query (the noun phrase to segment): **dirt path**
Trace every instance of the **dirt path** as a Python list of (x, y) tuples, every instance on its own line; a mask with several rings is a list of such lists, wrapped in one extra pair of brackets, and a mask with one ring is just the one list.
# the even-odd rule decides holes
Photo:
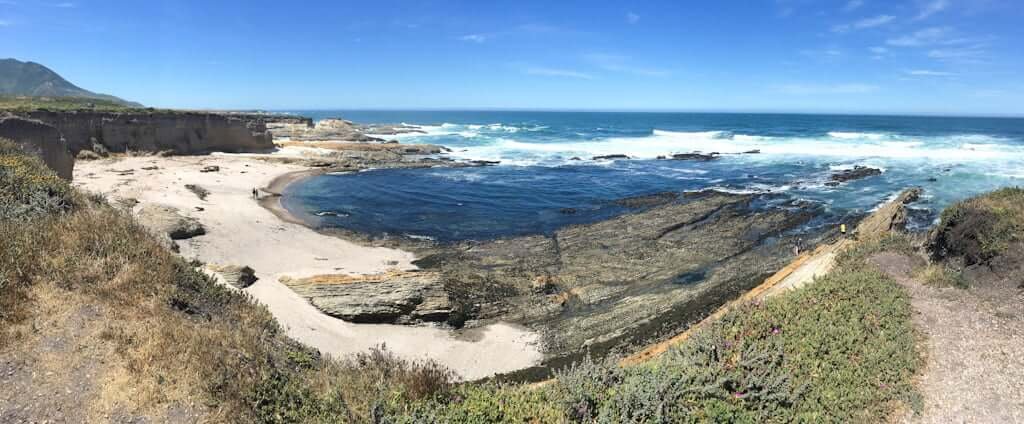
[(924, 408), (921, 415), (905, 417), (902, 422), (919, 423), (1001, 423), (1024, 422), (1024, 293), (1016, 287), (972, 287), (968, 289), (933, 287), (925, 285), (914, 278), (914, 268), (924, 260), (893, 253), (881, 253), (871, 259), (878, 267), (896, 280), (908, 290), (915, 313), (913, 322), (925, 338), (926, 365), (917, 384), (924, 398)]

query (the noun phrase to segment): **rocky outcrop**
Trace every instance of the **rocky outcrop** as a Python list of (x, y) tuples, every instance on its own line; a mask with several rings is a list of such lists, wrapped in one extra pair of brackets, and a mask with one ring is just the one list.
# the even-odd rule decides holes
[(166, 235), (172, 240), (178, 240), (190, 238), (205, 234), (205, 228), (200, 224), (198, 220), (180, 214), (176, 208), (164, 205), (154, 204), (148, 204), (139, 208), (135, 215), (138, 222), (157, 235)]
[(446, 321), (452, 313), (452, 305), (437, 273), (397, 271), (383, 274), (363, 276), (325, 275), (299, 279), (282, 278), (281, 281), (324, 313), (347, 321), (359, 323), (405, 323)]
[(792, 246), (801, 237), (810, 244), (819, 234), (797, 232), (821, 210), (802, 202), (791, 202), (782, 207), (763, 208), (757, 205), (764, 196), (711, 193), (657, 194), (626, 201), (646, 209), (596, 223), (566, 227), (550, 235), (537, 235), (443, 247), (415, 263), (422, 268), (440, 273), (459, 311), (473, 311), (478, 319), (497, 318), (520, 322), (546, 334), (545, 344), (551, 354), (560, 355), (588, 348), (593, 352), (647, 340), (691, 321), (764, 280), (794, 257)]
[(173, 111), (136, 112), (56, 111), (37, 110), (28, 112), (19, 112), (20, 116), (41, 121), (56, 128), (64, 137), (72, 154), (85, 150), (93, 150), (95, 145), (112, 152), (171, 152), (175, 154), (203, 154), (213, 152), (258, 152), (274, 150), (272, 136), (266, 129), (264, 115), (258, 115)]
[(714, 160), (718, 158), (718, 153), (704, 154), (695, 152), (693, 153), (689, 153), (673, 154), (670, 159), (677, 160), (704, 161), (710, 161)]
[(248, 287), (257, 281), (254, 270), (248, 266), (228, 265), (221, 265), (211, 264), (206, 266), (206, 270), (215, 276), (219, 281), (238, 289), (243, 289)]
[(846, 182), (865, 178), (873, 176), (881, 175), (882, 171), (880, 169), (858, 165), (853, 168), (839, 171), (830, 176), (830, 181), (824, 184), (828, 186), (836, 186)]
[(288, 139), (294, 141), (338, 141), (361, 142), (384, 142), (384, 139), (370, 135), (394, 135), (412, 133), (425, 133), (416, 127), (404, 125), (385, 125), (381, 124), (367, 125), (362, 125), (341, 119), (322, 119), (314, 124), (304, 121), (278, 121), (268, 124), (268, 129), (279, 139)]
[(72, 178), (74, 163), (74, 158), (69, 150), (65, 140), (57, 129), (40, 121), (7, 115), (0, 117), (0, 138), (5, 138), (12, 141), (26, 152), (39, 157), (44, 163), (61, 177), (68, 180)]
[(893, 200), (885, 204), (876, 211), (864, 219), (857, 225), (856, 232), (859, 237), (876, 237), (883, 236), (891, 232), (904, 230), (908, 219), (906, 205), (918, 200), (923, 191), (921, 188), (911, 188), (904, 191)]

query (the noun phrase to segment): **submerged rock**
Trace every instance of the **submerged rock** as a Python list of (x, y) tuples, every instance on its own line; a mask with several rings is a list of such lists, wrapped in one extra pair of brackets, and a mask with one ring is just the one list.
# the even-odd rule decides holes
[(324, 313), (347, 321), (359, 323), (388, 323), (443, 322), (452, 314), (453, 308), (438, 274), (431, 272), (414, 272), (398, 271), (383, 274), (362, 276), (334, 275), (324, 275), (299, 279), (282, 278), (281, 281)]
[(628, 208), (641, 208), (657, 206), (665, 204), (674, 201), (679, 198), (680, 194), (676, 192), (660, 192), (656, 193), (636, 196), (619, 199), (613, 202), (614, 204)]

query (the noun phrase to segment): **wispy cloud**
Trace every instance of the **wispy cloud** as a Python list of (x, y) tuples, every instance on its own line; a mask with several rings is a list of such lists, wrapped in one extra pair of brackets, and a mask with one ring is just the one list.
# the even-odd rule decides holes
[(914, 20), (923, 20), (947, 9), (950, 3), (949, 0), (929, 0), (923, 4), (917, 16), (915, 16)]
[(640, 19), (639, 15), (633, 12), (628, 12), (626, 15), (626, 22), (630, 24), (634, 24), (638, 23)]
[(602, 53), (590, 53), (583, 55), (583, 59), (593, 65), (603, 70), (615, 72), (621, 72), (635, 75), (653, 77), (661, 77), (669, 75), (669, 71), (662, 69), (637, 66), (633, 65), (630, 57), (622, 55)]
[(871, 93), (876, 91), (880, 88), (874, 84), (856, 83), (826, 84), (817, 84), (796, 83), (792, 84), (784, 84), (771, 87), (774, 91), (784, 94), (793, 95), (850, 95)]
[(842, 9), (843, 12), (851, 12), (856, 10), (860, 8), (864, 5), (864, 0), (851, 0), (846, 3)]
[(574, 70), (543, 67), (529, 67), (523, 70), (523, 72), (529, 75), (556, 77), (570, 78), (591, 80), (595, 79), (592, 75), (582, 72)]
[(928, 51), (927, 55), (931, 58), (947, 62), (970, 63), (978, 63), (983, 62), (987, 53), (984, 43), (964, 46), (946, 47), (933, 49)]
[(904, 74), (912, 76), (935, 77), (947, 77), (956, 76), (957, 74), (951, 72), (939, 71), (923, 69), (913, 69), (911, 70), (905, 70)]
[(822, 49), (803, 49), (798, 51), (799, 54), (816, 60), (827, 62), (831, 62), (842, 59), (844, 56), (844, 52), (838, 48), (834, 47), (830, 47)]
[(916, 32), (899, 37), (887, 40), (886, 44), (893, 46), (908, 47), (913, 47), (940, 43), (948, 37), (952, 31), (950, 27), (932, 27), (916, 31)]
[(491, 36), (484, 34), (470, 34), (459, 37), (460, 40), (470, 42), (479, 43), (483, 43), (488, 40)]
[(889, 15), (879, 15), (874, 17), (862, 19), (851, 23), (836, 25), (832, 27), (832, 31), (838, 33), (844, 33), (853, 30), (859, 30), (873, 28), (885, 25), (891, 23), (895, 18), (895, 16)]

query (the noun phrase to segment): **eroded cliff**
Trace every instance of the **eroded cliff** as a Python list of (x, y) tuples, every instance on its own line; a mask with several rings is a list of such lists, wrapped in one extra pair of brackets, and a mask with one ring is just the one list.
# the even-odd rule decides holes
[(18, 113), (23, 117), (41, 121), (55, 127), (63, 136), (71, 153), (76, 154), (83, 150), (92, 150), (97, 143), (112, 152), (153, 152), (168, 151), (178, 154), (201, 154), (213, 152), (257, 152), (273, 150), (272, 136), (266, 129), (266, 115), (229, 114), (206, 112), (157, 111), (151, 112), (51, 111), (40, 110)]

